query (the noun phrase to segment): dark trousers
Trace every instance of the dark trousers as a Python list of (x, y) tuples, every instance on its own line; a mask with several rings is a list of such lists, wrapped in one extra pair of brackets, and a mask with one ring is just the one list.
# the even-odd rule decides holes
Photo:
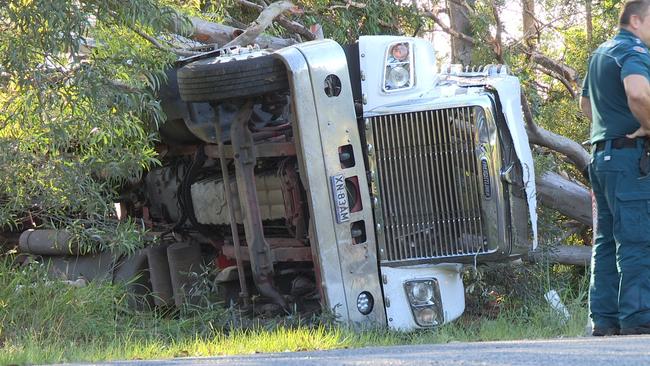
[(604, 150), (594, 152), (590, 166), (590, 176), (597, 207), (597, 226), (592, 254), (590, 287), (589, 291), (590, 315), (596, 328), (631, 328), (650, 323), (650, 176), (640, 177), (639, 160), (643, 151), (640, 145), (636, 148), (612, 149), (611, 143), (607, 142)]

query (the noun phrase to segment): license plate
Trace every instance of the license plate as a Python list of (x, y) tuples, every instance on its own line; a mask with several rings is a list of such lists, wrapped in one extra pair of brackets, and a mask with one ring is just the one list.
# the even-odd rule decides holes
[(339, 224), (350, 220), (350, 211), (347, 193), (346, 188), (345, 177), (341, 174), (342, 175), (330, 176), (331, 186), (333, 197), (337, 222)]

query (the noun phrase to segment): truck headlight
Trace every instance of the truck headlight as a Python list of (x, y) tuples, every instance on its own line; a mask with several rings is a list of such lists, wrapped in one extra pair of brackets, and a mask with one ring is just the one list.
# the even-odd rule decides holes
[(411, 43), (406, 41), (407, 42), (399, 42), (388, 45), (384, 65), (383, 91), (387, 92), (411, 88), (413, 86), (414, 78), (412, 65), (413, 63), (412, 47)]
[(413, 305), (429, 305), (433, 303), (434, 288), (432, 281), (422, 281), (420, 282), (413, 282), (407, 283), (407, 288), (409, 296), (410, 303)]
[(416, 323), (421, 326), (426, 327), (430, 327), (438, 325), (441, 323), (438, 319), (438, 317), (434, 309), (429, 307), (419, 308), (413, 309), (413, 313)]
[(386, 71), (387, 75), (386, 79), (386, 88), (391, 89), (389, 90), (400, 89), (409, 86), (410, 78), (410, 74), (408, 70), (404, 66), (400, 65), (388, 65)]
[(420, 326), (425, 327), (429, 327), (442, 324), (444, 320), (441, 297), (438, 282), (434, 277), (430, 279), (421, 279), (405, 282), (404, 286), (411, 308), (415, 321)]

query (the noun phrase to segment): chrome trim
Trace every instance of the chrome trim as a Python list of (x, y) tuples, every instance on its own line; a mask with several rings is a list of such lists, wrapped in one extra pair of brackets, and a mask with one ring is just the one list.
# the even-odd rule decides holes
[[(378, 202), (375, 206), (375, 219), (383, 229), (376, 231), (383, 265), (403, 265), (444, 260), (461, 260), (491, 254), (505, 254), (510, 251), (509, 236), (506, 231), (507, 207), (503, 184), (500, 179), (501, 152), (492, 101), (487, 94), (468, 102), (465, 96), (463, 106), (436, 108), (375, 116), (365, 120), (372, 126), (367, 132), (367, 141), (375, 146), (375, 154), (369, 157), (369, 170), (377, 172), (377, 178), (372, 181), (371, 192)], [(486, 163), (486, 183), (481, 165), (482, 161)], [(487, 186), (491, 187), (491, 193), (485, 190)]]
[(486, 98), (490, 98), (487, 93), (466, 94), (431, 98), (421, 98), (409, 100), (403, 100), (398, 103), (383, 105), (372, 110), (364, 110), (364, 118), (393, 114), (398, 114), (449, 108), (464, 107), (470, 105), (481, 105), (486, 103)]
[[(363, 157), (345, 54), (340, 45), (330, 40), (303, 43), (277, 51), (276, 55), (286, 64), (289, 75), (294, 133), (301, 180), (305, 188), (310, 215), (309, 237), (313, 255), (316, 277), (319, 282), (324, 306), (328, 307), (344, 321), (356, 323), (387, 324), (380, 281), (371, 204)], [(362, 209), (357, 212), (350, 212), (350, 221), (337, 223), (329, 177), (342, 174), (346, 178), (357, 177), (359, 186)], [(375, 300), (375, 307), (367, 316), (357, 310), (357, 295), (364, 291), (370, 292)], [(355, 166), (342, 169), (338, 148), (345, 145), (351, 145), (356, 162)], [(342, 84), (339, 96), (327, 96), (324, 90), (324, 80), (330, 75), (336, 75)], [(361, 220), (365, 223), (366, 243), (355, 244), (351, 234), (352, 224)]]

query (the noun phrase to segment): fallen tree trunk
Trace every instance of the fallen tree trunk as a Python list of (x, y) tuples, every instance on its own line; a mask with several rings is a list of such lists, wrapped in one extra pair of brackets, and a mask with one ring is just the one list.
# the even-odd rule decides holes
[(531, 252), (528, 257), (529, 261), (537, 263), (547, 261), (550, 263), (583, 266), (589, 266), (591, 258), (591, 246), (563, 245), (559, 245), (544, 251), (539, 251)]
[(556, 210), (564, 215), (569, 217), (585, 225), (591, 226), (593, 222), (591, 198), (590, 192), (588, 188), (574, 181), (569, 180), (554, 172), (546, 172), (536, 180), (536, 185), (539, 201), (542, 205)]
[[(575, 220), (584, 225), (593, 226), (593, 215), (590, 191), (587, 187), (553, 172), (547, 172), (536, 179), (538, 197), (540, 204), (555, 210)], [(591, 246), (558, 245), (529, 253), (528, 260), (532, 262), (548, 261), (549, 263), (584, 266), (589, 266), (591, 257)]]
[[(216, 44), (220, 47), (232, 41), (238, 35), (242, 33), (240, 29), (217, 23), (209, 22), (199, 18), (194, 17), (190, 18), (192, 26), (190, 38), (197, 41), (209, 44)], [(289, 46), (296, 43), (294, 40), (275, 37), (263, 34), (261, 34), (255, 38), (254, 42), (262, 48), (278, 49)]]

